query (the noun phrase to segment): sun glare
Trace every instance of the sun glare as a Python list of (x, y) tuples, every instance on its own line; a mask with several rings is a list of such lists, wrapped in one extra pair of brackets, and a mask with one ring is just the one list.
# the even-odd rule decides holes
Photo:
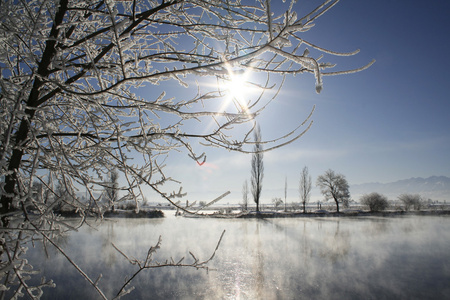
[(248, 73), (240, 74), (235, 74), (232, 72), (230, 72), (229, 80), (226, 81), (224, 85), (225, 91), (227, 98), (227, 104), (233, 103), (238, 111), (247, 111), (248, 109), (249, 98), (251, 92), (251, 88), (249, 87), (248, 78)]
[(227, 88), (232, 98), (237, 98), (241, 103), (244, 98), (245, 100), (246, 89), (244, 81), (245, 79), (239, 77), (241, 76), (234, 76), (227, 85)]

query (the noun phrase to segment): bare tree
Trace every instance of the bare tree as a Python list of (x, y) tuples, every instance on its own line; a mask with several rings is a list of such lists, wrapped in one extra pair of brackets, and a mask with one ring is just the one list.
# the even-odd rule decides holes
[(242, 188), (243, 204), (243, 209), (244, 211), (248, 210), (248, 195), (249, 193), (248, 182), (246, 179), (245, 181)]
[(418, 194), (401, 194), (398, 198), (403, 204), (404, 206), (407, 211), (411, 209), (412, 208), (416, 210), (420, 210), (423, 205), (424, 201), (422, 197)]
[[(105, 184), (105, 192), (106, 200), (108, 201), (110, 209), (114, 212), (115, 210), (115, 206), (117, 202), (119, 199), (119, 191), (118, 189), (119, 185), (118, 181), (119, 177), (119, 174), (116, 169), (114, 169), (109, 172), (107, 181)], [(142, 202), (146, 201), (145, 197), (144, 197)]]
[(284, 197), (285, 195), (284, 200), (284, 211), (288, 210), (287, 209), (286, 204), (287, 206), (287, 186), (288, 188), (287, 183), (287, 175), (285, 178), (285, 182)]
[(308, 168), (309, 167), (305, 166), (302, 171), (299, 186), (300, 199), (303, 207), (303, 211), (305, 214), (306, 210), (306, 204), (309, 200), (312, 187), (312, 180), (310, 175), (309, 174)]
[(255, 127), (254, 136), (254, 142), (255, 142), (252, 156), (251, 165), (251, 190), (254, 202), (256, 203), (256, 211), (259, 212), (259, 206), (262, 189), (262, 185), (264, 173), (263, 154), (263, 147), (261, 143), (261, 133), (259, 125)]
[(326, 200), (333, 199), (336, 205), (337, 213), (339, 213), (339, 204), (342, 203), (345, 205), (350, 200), (349, 186), (347, 181), (344, 175), (335, 173), (333, 170), (329, 169), (323, 175), (319, 176), (317, 180), (317, 184), (320, 188), (322, 193), (325, 197)]
[(278, 207), (283, 204), (283, 200), (279, 197), (274, 197), (276, 198), (272, 198), (272, 202), (274, 206), (275, 210), (278, 210)]
[[(44, 227), (61, 229), (63, 222), (59, 221), (57, 226), (52, 225), (55, 220), (52, 209), (59, 199), (52, 183), (54, 177), (62, 180), (74, 207), (80, 214), (81, 222), (91, 208), (98, 212), (99, 193), (108, 170), (116, 169), (123, 175), (122, 190), (127, 191), (122, 200), (134, 200), (137, 211), (143, 196), (142, 187), (147, 186), (165, 200), (175, 205), (173, 198), (180, 195), (161, 190), (163, 184), (175, 180), (164, 173), (164, 159), (174, 151), (185, 151), (197, 164), (203, 164), (206, 154), (196, 152), (194, 141), (235, 151), (251, 152), (249, 140), (250, 130), (244, 131), (235, 128), (247, 128), (245, 123), (252, 122), (278, 93), (266, 93), (277, 81), (282, 82), (284, 76), (303, 73), (315, 75), (317, 93), (323, 88), (323, 76), (361, 71), (372, 64), (353, 70), (344, 69), (328, 72), (335, 65), (321, 61), (323, 55), (350, 56), (358, 52), (340, 53), (322, 48), (305, 40), (302, 33), (312, 28), (315, 21), (337, 3), (329, 0), (302, 16), (296, 13), (295, 2), (279, 4), (276, 15), (270, 8), (270, 1), (257, 1), (245, 5), (236, 0), (95, 1), (55, 0), (3, 0), (0, 5), (0, 185), (1, 201), (0, 216), (2, 221), (0, 269), (9, 274), (16, 272), (19, 244), (31, 239), (35, 233), (50, 241), (52, 237)], [(311, 126), (310, 115), (299, 127), (275, 140), (268, 150), (282, 146), (300, 137)], [(244, 99), (234, 96), (230, 83), (243, 80), (246, 87), (251, 86), (254, 98)], [(41, 182), (53, 197), (54, 201), (43, 201), (32, 196), (33, 181)], [(7, 276), (5, 283), (33, 293), (19, 276)], [(174, 92), (165, 85), (165, 81), (173, 81), (198, 94)], [(256, 71), (268, 76), (262, 82), (249, 76)], [(86, 189), (87, 200), (83, 202), (75, 191)], [(200, 122), (214, 126), (191, 126)]]
[(69, 179), (63, 177), (58, 179), (56, 185), (55, 190), (55, 194), (52, 198), (52, 204), (51, 206), (54, 212), (61, 213), (75, 212), (78, 205), (77, 204), (78, 199), (75, 195), (75, 191), (73, 189), (73, 185), (68, 182)]
[(369, 194), (363, 195), (360, 199), (361, 204), (366, 205), (368, 206), (370, 211), (375, 212), (385, 210), (389, 205), (387, 197), (381, 194), (375, 192)]

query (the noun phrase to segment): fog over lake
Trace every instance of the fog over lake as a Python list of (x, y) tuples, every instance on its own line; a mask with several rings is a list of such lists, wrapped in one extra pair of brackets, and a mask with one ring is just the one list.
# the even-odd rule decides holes
[[(94, 228), (85, 226), (58, 241), (77, 264), (94, 280), (102, 273), (99, 285), (109, 298), (115, 295), (127, 276), (131, 276), (136, 270), (110, 243), (113, 243), (130, 257), (144, 259), (150, 246), (155, 245), (161, 234), (162, 244), (154, 259), (162, 262), (172, 257), (176, 262), (184, 256), (187, 263), (192, 261), (189, 251), (202, 261), (208, 259), (213, 252), (223, 230), (227, 230), (213, 260), (209, 263), (210, 271), (174, 267), (145, 270), (140, 273), (132, 283), (135, 288), (125, 299), (366, 299), (450, 299), (450, 218), (433, 216), (377, 217), (255, 219), (193, 219), (173, 216), (173, 211), (166, 211), (166, 219), (113, 219), (94, 224)], [(100, 299), (97, 293), (55, 249), (49, 246), (49, 258), (42, 260), (45, 254), (39, 243), (28, 251), (29, 260), (47, 279), (52, 278), (57, 286), (53, 289), (44, 289), (44, 299)]]

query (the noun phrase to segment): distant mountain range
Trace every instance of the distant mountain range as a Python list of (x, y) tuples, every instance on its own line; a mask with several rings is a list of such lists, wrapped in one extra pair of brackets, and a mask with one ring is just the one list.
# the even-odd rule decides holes
[(422, 178), (420, 177), (401, 180), (389, 183), (371, 183), (352, 185), (350, 187), (350, 191), (353, 199), (358, 200), (361, 195), (373, 192), (377, 192), (386, 196), (391, 200), (395, 200), (400, 194), (406, 193), (419, 194), (426, 199), (438, 200), (450, 202), (450, 178), (445, 176), (432, 176), (427, 178)]

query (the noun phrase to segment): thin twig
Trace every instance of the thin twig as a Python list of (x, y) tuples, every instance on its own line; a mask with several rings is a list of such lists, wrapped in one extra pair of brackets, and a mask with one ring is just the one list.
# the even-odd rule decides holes
[(139, 273), (146, 269), (152, 269), (166, 267), (189, 267), (199, 269), (206, 269), (208, 272), (208, 268), (206, 265), (214, 258), (226, 231), (224, 229), (221, 235), (211, 256), (207, 260), (200, 262), (193, 253), (189, 251), (190, 254), (194, 260), (194, 262), (189, 264), (182, 264), (184, 257), (180, 259), (177, 263), (171, 258), (170, 262), (166, 261), (162, 264), (155, 262), (150, 265), (146, 263), (150, 260), (151, 254), (155, 253), (157, 249), (159, 249), (161, 242), (161, 235), (156, 245), (157, 246), (150, 246), (147, 257), (145, 262), (140, 262), (136, 261), (135, 263), (122, 251), (112, 243), (114, 248), (128, 260), (131, 264), (135, 265), (137, 263), (139, 265), (139, 269), (125, 282), (116, 295), (115, 300), (126, 294), (125, 288), (134, 280)]

